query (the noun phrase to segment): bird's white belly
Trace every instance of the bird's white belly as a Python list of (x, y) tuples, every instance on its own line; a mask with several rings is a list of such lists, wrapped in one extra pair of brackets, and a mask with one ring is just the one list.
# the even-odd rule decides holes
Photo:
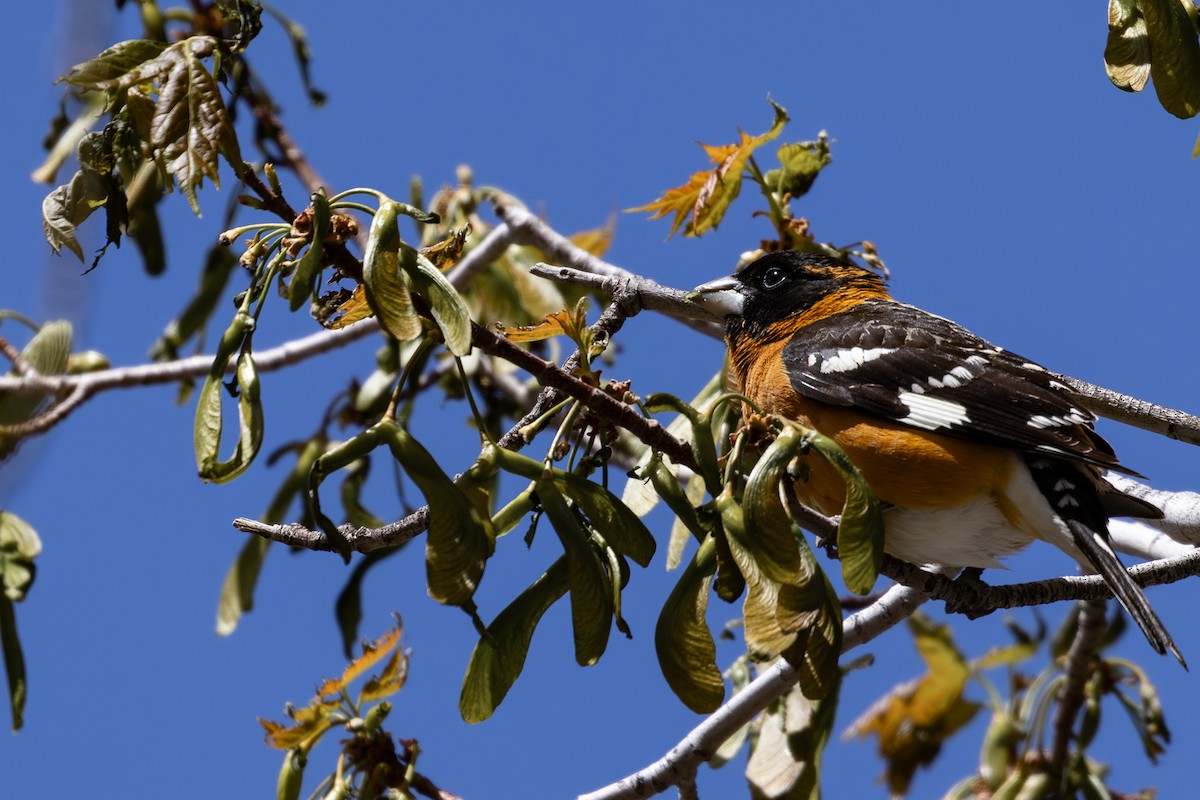
[(959, 506), (921, 510), (893, 507), (885, 511), (885, 551), (913, 564), (936, 564), (952, 567), (1005, 568), (1001, 559), (1022, 549), (1036, 538), (1054, 545), (1087, 569), (1088, 562), (1075, 546), (1069, 530), (1037, 487), (1028, 469), (1022, 468), (1015, 471), (1004, 489), (1006, 502), (1017, 516), (1018, 528), (1004, 515), (993, 496), (982, 496)]
[(918, 565), (935, 564), (951, 567), (1004, 568), (1001, 559), (1024, 548), (1035, 537), (1016, 528), (1007, 520), (991, 497), (983, 497), (959, 506), (935, 509), (917, 510), (894, 507), (885, 511), (885, 550), (898, 558)]

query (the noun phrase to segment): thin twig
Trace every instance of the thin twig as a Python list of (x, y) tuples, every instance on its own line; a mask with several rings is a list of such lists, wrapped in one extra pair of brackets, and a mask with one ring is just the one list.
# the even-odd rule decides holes
[(38, 374), (34, 368), (28, 362), (24, 357), (21, 350), (12, 345), (5, 337), (0, 337), (0, 353), (12, 363), (14, 372), (19, 376), (26, 376)]

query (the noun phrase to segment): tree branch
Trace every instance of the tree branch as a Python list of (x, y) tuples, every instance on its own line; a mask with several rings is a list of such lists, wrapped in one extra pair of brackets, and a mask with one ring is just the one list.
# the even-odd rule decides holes
[(1060, 690), (1054, 722), (1054, 739), (1050, 756), (1050, 764), (1057, 772), (1061, 772), (1066, 764), (1076, 719), (1084, 702), (1084, 692), (1093, 658), (1099, 649), (1105, 633), (1107, 602), (1101, 599), (1079, 602), (1079, 620), (1076, 634), (1066, 657), (1066, 679)]
[(1163, 511), (1163, 519), (1146, 519), (1141, 522), (1166, 533), (1174, 539), (1196, 545), (1200, 544), (1200, 493), (1188, 491), (1171, 492), (1154, 489), (1126, 476), (1110, 473), (1105, 476), (1109, 483), (1122, 492), (1146, 501)]
[[(945, 601), (948, 612), (964, 614), (974, 619), (1000, 609), (1025, 607), (1069, 600), (1087, 601), (1112, 598), (1112, 594), (1103, 578), (1097, 575), (1059, 577), (1033, 582), (991, 586), (977, 580), (955, 580), (923, 570), (918, 567), (885, 555), (883, 574), (903, 584), (928, 594), (930, 599)], [(1137, 583), (1144, 587), (1172, 583), (1200, 574), (1200, 549), (1190, 548), (1186, 554), (1133, 566), (1127, 570)]]
[[(1200, 444), (1200, 417), (1129, 396), (1064, 375), (1055, 375), (1058, 379), (1070, 386), (1083, 400), (1088, 409), (1102, 416), (1191, 444)], [(654, 308), (682, 321), (699, 321), (707, 324), (696, 329), (720, 337), (721, 331), (711, 324), (714, 318), (701, 304), (686, 301), (687, 293), (662, 287), (655, 282), (602, 262), (594, 263), (581, 258), (564, 256), (563, 261), (577, 270), (548, 267), (535, 268), (535, 274), (554, 280), (603, 287), (604, 283), (595, 281), (594, 274), (608, 278), (622, 278), (627, 291), (636, 291), (653, 298)], [(549, 238), (544, 241), (538, 238), (545, 235), (545, 224), (525, 212), (533, 221), (523, 220), (525, 234), (541, 246), (548, 248), (556, 241)], [(647, 301), (646, 307), (651, 308), (651, 301)]]
[[(697, 765), (710, 759), (722, 743), (795, 685), (799, 677), (797, 671), (782, 658), (759, 674), (757, 678), (697, 726), (662, 758), (634, 774), (593, 792), (580, 796), (578, 800), (630, 800), (652, 796), (694, 778)], [(924, 600), (919, 592), (903, 586), (892, 586), (877, 603), (843, 620), (843, 652), (869, 641), (908, 617)]]
[[(215, 355), (200, 355), (174, 361), (109, 369), (75, 375), (46, 376), (28, 375), (24, 377), (0, 376), (0, 395), (40, 393), (67, 396), (66, 400), (53, 405), (41, 415), (4, 431), (9, 433), (20, 432), (31, 435), (44, 432), (62, 420), (94, 395), (107, 390), (166, 384), (205, 376), (211, 370)], [(255, 363), (260, 373), (275, 371), (349, 344), (378, 330), (378, 323), (370, 318), (335, 331), (324, 330), (270, 349), (255, 352)], [(226, 370), (231, 374), (237, 366), (232, 362)]]

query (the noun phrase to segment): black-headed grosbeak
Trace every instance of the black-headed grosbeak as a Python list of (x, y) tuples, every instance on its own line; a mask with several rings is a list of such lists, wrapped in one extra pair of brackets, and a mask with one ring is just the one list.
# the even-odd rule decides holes
[[(1042, 366), (985, 341), (955, 323), (893, 299), (877, 274), (823, 254), (782, 252), (765, 255), (734, 276), (697, 287), (698, 301), (725, 320), (731, 369), (741, 391), (766, 412), (782, 415), (831, 437), (846, 451), (885, 508), (885, 550), (909, 563), (981, 568), (1002, 566), (1000, 559), (1041, 538), (1100, 574), (1158, 652), (1183, 657), (1136, 582), (1126, 572), (1110, 544), (1107, 521), (1110, 516), (1161, 517), (1159, 509), (1118, 492), (1101, 478), (1104, 469), (1136, 474), (1120, 465), (1110, 445), (1093, 430), (1094, 416), (1080, 404), (1075, 393)], [(839, 474), (816, 458), (806, 480), (796, 483), (801, 500), (829, 515), (841, 511), (845, 486)]]

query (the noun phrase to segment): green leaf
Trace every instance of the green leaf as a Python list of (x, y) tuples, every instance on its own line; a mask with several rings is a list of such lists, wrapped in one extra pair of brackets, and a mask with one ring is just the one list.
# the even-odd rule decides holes
[(230, 25), (236, 22), (236, 27), (232, 37), (233, 50), (241, 53), (258, 34), (262, 27), (261, 17), (263, 10), (262, 4), (256, 0), (216, 0), (215, 4), (225, 19), (226, 24)]
[(672, 569), (679, 564), (683, 545), (689, 532), (700, 542), (708, 534), (699, 518), (694, 503), (702, 498), (703, 486), (702, 479), (694, 473), (689, 480), (687, 489), (681, 486), (674, 472), (664, 463), (661, 455), (655, 454), (649, 461), (644, 469), (656, 493), (677, 517), (677, 524), (672, 529), (668, 555), (668, 569)]
[(310, 196), (312, 227), (312, 237), (308, 248), (296, 263), (294, 273), (288, 288), (290, 310), (296, 311), (319, 292), (317, 281), (323, 264), (324, 242), (330, 228), (330, 216), (329, 203), (324, 190), (319, 188)]
[(277, 781), (277, 800), (299, 800), (302, 787), (304, 769), (306, 765), (307, 759), (303, 751), (299, 747), (287, 749)]
[(400, 242), (400, 266), (414, 283), (418, 291), (429, 303), (429, 310), (443, 335), (447, 348), (456, 356), (465, 356), (471, 350), (471, 320), (470, 311), (464, 299), (438, 269), (423, 255), (406, 243)]
[[(120, 85), (134, 85), (153, 75), (157, 68), (157, 61), (168, 47), (168, 43), (143, 39), (123, 41), (110, 47), (94, 58), (73, 67), (61, 80), (86, 89), (99, 90), (115, 89)], [(133, 77), (123, 81), (128, 75)]]
[[(782, 656), (798, 670), (800, 687), (808, 698), (824, 698), (836, 685), (842, 637), (841, 612), (836, 593), (797, 528), (790, 528), (797, 555), (795, 571), (783, 581), (774, 580), (763, 567), (752, 547), (751, 525), (748, 519), (743, 523), (739, 518), (741, 510), (729, 493), (723, 493), (717, 501), (730, 551), (745, 580), (748, 589), (744, 605), (745, 638), (752, 654), (761, 660)], [(756, 523), (779, 527), (792, 526), (776, 494), (776, 507), (760, 509)]]
[(711, 425), (711, 416), (676, 397), (665, 393), (654, 393), (645, 399), (645, 407), (651, 413), (669, 410), (679, 412), (691, 425), (691, 439), (690, 444), (709, 492), (715, 495), (720, 492), (720, 472), (716, 447)]
[(733, 502), (732, 487), (728, 487), (716, 499), (716, 508), (721, 514), (721, 534), (716, 537), (716, 578), (712, 585), (717, 597), (730, 604), (745, 593), (746, 583), (750, 577), (757, 575), (758, 570), (745, 547), (740, 548), (744, 552), (739, 555), (736, 543), (745, 541), (745, 516), (742, 512), (742, 507)]
[[(127, 231), (142, 257), (144, 271), (151, 276), (162, 275), (166, 267), (166, 251), (156, 206), (163, 196), (159, 191), (147, 190), (136, 202), (132, 202), (128, 208), (129, 219)], [(222, 248), (231, 260), (227, 248)]]
[(576, 661), (582, 666), (594, 665), (605, 651), (613, 622), (614, 608), (608, 572), (588, 533), (580, 523), (550, 478), (538, 482), (537, 496), (563, 547), (568, 564), (572, 621)]
[[(219, 186), (219, 157), (222, 153), (234, 165), (240, 164), (240, 154), (235, 133), (216, 80), (202, 62), (216, 51), (216, 40), (208, 36), (194, 36), (169, 45), (145, 41), (124, 42), (106, 51), (95, 59), (76, 66), (64, 79), (69, 83), (89, 89), (106, 91), (130, 102), (130, 117), (135, 131), (142, 137), (154, 160), (165, 173), (173, 176), (195, 214), (200, 213), (196, 191), (206, 176)], [(157, 93), (148, 122), (148, 91)]]
[(398, 205), (391, 201), (382, 202), (372, 221), (363, 262), (364, 283), (367, 301), (386, 332), (398, 341), (409, 341), (422, 333), (421, 322), (413, 307), (406, 278), (399, 270), (399, 252), (401, 243), (398, 224)]
[(1191, 118), (1200, 112), (1200, 43), (1194, 21), (1195, 7), (1188, 11), (1180, 0), (1139, 0), (1145, 20), (1151, 57), (1151, 76), (1159, 101), (1168, 112), (1180, 118)]
[(0, 511), (0, 580), (3, 590), (0, 594), (0, 641), (8, 684), (13, 732), (19, 730), (23, 724), (23, 715), (27, 692), (27, 681), (23, 654), (18, 634), (14, 603), (23, 600), (32, 584), (35, 574), (34, 560), (41, 550), (41, 542), (35, 530), (21, 518), (7, 511)]
[(348, 465), (345, 469), (345, 476), (341, 486), (340, 497), (347, 523), (366, 528), (379, 528), (384, 526), (384, 521), (369, 511), (361, 502), (362, 489), (369, 475), (371, 462), (367, 456)]
[(41, 550), (42, 545), (36, 531), (24, 520), (11, 512), (0, 510), (0, 587), (3, 595), (13, 602), (20, 602), (24, 599), (33, 582), (36, 572), (34, 560)]
[(570, 581), (567, 557), (563, 556), (507, 606), (487, 628), (487, 636), (480, 639), (473, 651), (465, 674), (458, 707), (464, 721), (473, 724), (490, 718), (522, 671), (533, 633), (545, 612), (566, 594)]
[(827, 137), (823, 134), (815, 141), (782, 144), (777, 152), (781, 166), (779, 170), (771, 170), (764, 176), (766, 183), (782, 195), (785, 194), (794, 199), (802, 196), (810, 190), (822, 169), (831, 163), (831, 156)]
[(723, 677), (716, 664), (716, 646), (706, 620), (709, 587), (716, 570), (716, 539), (710, 535), (700, 546), (669, 595), (660, 614), (655, 631), (655, 645), (662, 674), (677, 697), (692, 711), (703, 714), (711, 713), (719, 707), (725, 696)]
[(381, 423), (380, 427), (393, 454), (408, 476), (423, 493), (429, 508), (429, 526), (426, 536), (426, 569), (429, 595), (442, 604), (465, 606), (469, 603), (482, 577), (487, 560), (494, 552), (494, 539), (490, 519), (481, 515), (465, 493), (443, 471), (431, 454), (405, 430), (392, 423)]
[(3, 656), (9, 692), (13, 732), (20, 730), (23, 725), (23, 715), (27, 692), (27, 679), (23, 654), (18, 635), (14, 604), (7, 596), (0, 594), (0, 647), (3, 651)]
[(263, 537), (253, 535), (248, 537), (226, 576), (221, 589), (218, 601), (216, 633), (220, 636), (227, 636), (235, 630), (242, 616), (253, 609), (254, 591), (271, 541)]
[(653, 536), (639, 517), (607, 489), (580, 476), (555, 469), (552, 474), (555, 488), (575, 502), (590, 522), (593, 528), (601, 533), (607, 543), (617, 552), (630, 558), (642, 567), (648, 566), (655, 552), (656, 544)]
[(394, 424), (378, 424), (360, 432), (345, 442), (326, 446), (326, 450), (315, 460), (307, 478), (306, 496), (313, 519), (326, 535), (332, 548), (341, 555), (348, 565), (350, 558), (350, 545), (338, 528), (321, 510), (319, 488), (326, 476), (367, 456), (372, 450), (385, 442)]
[[(63, 320), (45, 322), (22, 351), (22, 357), (39, 375), (54, 376), (63, 374), (69, 366), (73, 336), (73, 329), (70, 322)], [(0, 395), (0, 427), (17, 425), (32, 419), (44, 411), (51, 399), (50, 394), (32, 393)], [(15, 449), (20, 439), (0, 433), (0, 460), (6, 457)]]
[(58, 187), (45, 197), (42, 204), (43, 228), (44, 234), (54, 253), (58, 254), (64, 248), (75, 254), (82, 263), (84, 259), (82, 248), (76, 236), (76, 230), (95, 210), (104, 206), (108, 199), (109, 185), (102, 174), (90, 169), (80, 169), (73, 177), (70, 183)]
[(235, 164), (238, 158), (236, 138), (216, 80), (199, 59), (211, 55), (215, 43), (207, 37), (193, 37), (167, 49), (160, 60), (166, 62), (167, 68), (159, 76), (159, 94), (151, 124), (149, 143), (156, 160), (174, 178), (195, 214), (201, 215), (196, 190), (207, 176), (219, 187), (219, 156), (223, 150)]
[(795, 428), (786, 427), (763, 454), (748, 477), (742, 503), (745, 515), (745, 531), (747, 543), (757, 564), (770, 579), (780, 583), (789, 583), (795, 579), (801, 567), (796, 533), (779, 497), (780, 483), (784, 479), (788, 464), (799, 451), (803, 441), (803, 434)]
[(1108, 15), (1109, 31), (1104, 55), (1106, 71), (1113, 84), (1124, 91), (1138, 92), (1142, 90), (1150, 77), (1151, 50), (1145, 20), (1138, 0), (1109, 0)]
[(806, 434), (807, 443), (840, 472), (846, 483), (846, 497), (837, 532), (837, 541), (844, 583), (851, 591), (860, 595), (868, 594), (874, 585), (882, 564), (884, 530), (882, 512), (877, 500), (857, 469), (839, 446), (832, 440), (816, 432)]
[(240, 346), (250, 324), (249, 318), (239, 313), (227, 331), (200, 394), (194, 426), (194, 444), (199, 476), (202, 480), (222, 483), (234, 479), (245, 471), (258, 453), (262, 443), (264, 424), (259, 383), (255, 364), (247, 340), (238, 359), (236, 373), (238, 392), (239, 437), (234, 453), (225, 461), (218, 460), (223, 426), (222, 407), (223, 379), (230, 352)]

